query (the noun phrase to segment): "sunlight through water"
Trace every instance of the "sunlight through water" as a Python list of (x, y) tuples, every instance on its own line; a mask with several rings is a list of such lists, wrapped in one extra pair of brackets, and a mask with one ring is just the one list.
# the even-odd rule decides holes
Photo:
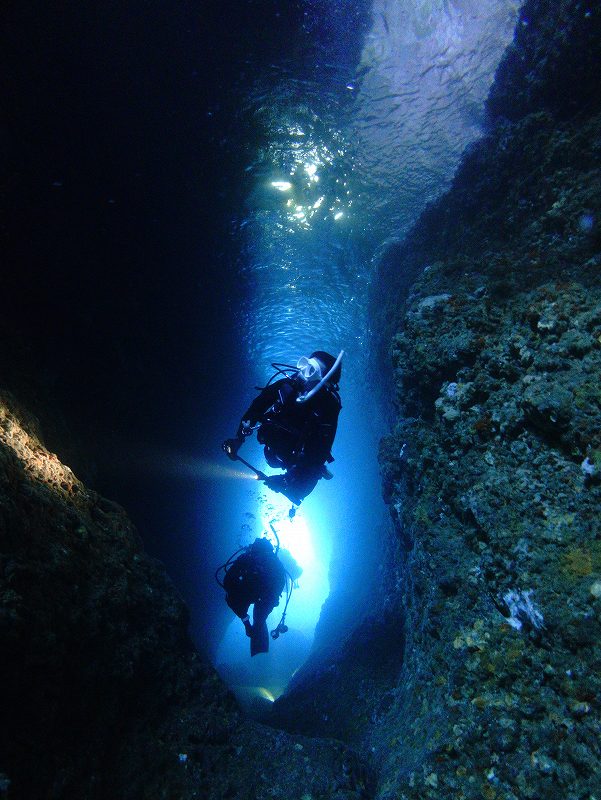
[[(261, 672), (255, 657), (249, 664), (248, 643), (239, 620), (232, 621), (220, 647), (218, 660), (228, 660), (230, 685), (264, 687), (276, 695), (308, 654), (320, 612), (331, 588), (345, 597), (346, 608), (331, 613), (326, 627), (332, 641), (368, 609), (370, 581), (377, 579), (378, 528), (386, 519), (377, 466), (378, 440), (383, 431), (383, 414), (376, 401), (380, 380), (371, 363), (368, 300), (370, 277), (383, 247), (401, 236), (427, 203), (447, 186), (464, 148), (482, 134), (482, 106), (501, 53), (512, 35), (518, 3), (514, 0), (375, 0), (357, 65), (334, 63), (324, 39), (307, 46), (303, 64), (274, 63), (250, 82), (240, 112), (240, 128), (252, 126), (256, 142), (244, 170), (245, 201), (231, 227), (240, 242), (237, 269), (246, 300), (234, 313), (252, 384), (263, 387), (272, 373), (271, 362), (292, 363), (318, 349), (335, 354), (345, 349), (340, 386), (343, 407), (333, 448), (332, 481), (322, 481), (302, 505), (294, 521), (288, 518), (288, 504), (258, 484), (251, 492), (232, 481), (239, 507), (245, 502), (254, 520), (245, 532), (245, 545), (267, 530), (273, 518), (282, 543), (300, 563), (304, 570), (289, 606), (290, 632), (273, 642)], [(324, 28), (340, 52), (353, 50), (357, 33), (344, 25), (344, 15), (319, 20), (307, 14), (306, 33)], [(236, 386), (242, 395), (240, 415), (254, 396), (248, 386)], [(267, 469), (258, 446), (249, 461), (262, 470)], [(285, 653), (294, 638), (296, 642), (295, 656)], [(281, 605), (268, 621), (274, 628)]]

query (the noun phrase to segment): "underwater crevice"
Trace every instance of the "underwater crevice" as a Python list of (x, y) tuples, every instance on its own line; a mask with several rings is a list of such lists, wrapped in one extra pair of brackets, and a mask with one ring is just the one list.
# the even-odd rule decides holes
[(400, 609), (386, 608), (376, 617), (368, 616), (346, 640), (331, 658), (316, 667), (309, 661), (294, 678), (286, 693), (274, 703), (268, 714), (262, 717), (264, 722), (287, 731), (313, 737), (324, 737), (338, 739), (352, 746), (364, 745), (368, 728), (385, 714), (392, 702), (392, 697), (402, 668), (405, 643), (404, 622)]
[(601, 6), (573, 0), (527, 0), (489, 100), (489, 131), (467, 154), (448, 193), (429, 207), (404, 240), (386, 250), (375, 276), (371, 317), (381, 363), (395, 385), (396, 417), (379, 450), (383, 492), (392, 519), (381, 554), (378, 583), (353, 634), (324, 661), (307, 663), (261, 724), (241, 713), (233, 697), (187, 636), (188, 612), (161, 565), (143, 553), (137, 532), (121, 508), (84, 486), (46, 450), (15, 399), (0, 397), (0, 703), (6, 715), (0, 734), (0, 798), (28, 800), (32, 797), (141, 800), (160, 797), (255, 800), (309, 797), (313, 800), (529, 800), (546, 796), (575, 800), (597, 796), (601, 766), (600, 727), (601, 713), (601, 224)]
[[(566, 797), (594, 792), (601, 754), (591, 734), (598, 724), (598, 659), (600, 533), (597, 509), (601, 480), (600, 404), (593, 377), (600, 372), (601, 288), (599, 246), (601, 187), (599, 92), (591, 73), (580, 74), (587, 87), (573, 97), (553, 98), (550, 87), (565, 64), (567, 73), (580, 44), (587, 49), (583, 64), (600, 57), (601, 11), (578, 4), (526, 2), (522, 22), (492, 95), (522, 111), (502, 118), (500, 100), (491, 114), (487, 136), (470, 148), (447, 194), (427, 209), (403, 241), (389, 246), (380, 260), (370, 305), (382, 365), (393, 371), (397, 416), (380, 449), (383, 493), (393, 520), (382, 577), (384, 598), (396, 609), (404, 632), (403, 661), (385, 713), (372, 715), (360, 734), (379, 771), (377, 798), (503, 797), (524, 798), (562, 790)], [(310, 696), (320, 697), (320, 709), (339, 696), (331, 677), (316, 672), (299, 708), (310, 707)], [(355, 652), (346, 648), (334, 669), (351, 676)], [(549, 720), (558, 712), (571, 734), (558, 738)], [(532, 74), (517, 73), (532, 59), (543, 66)], [(564, 28), (554, 26), (555, 15), (574, 17)], [(469, 352), (464, 364), (452, 354)]]
[[(290, 796), (301, 785), (316, 798), (371, 798), (373, 777), (360, 755), (340, 742), (286, 734), (253, 722), (240, 713), (235, 700), (211, 666), (196, 651), (188, 635), (189, 613), (163, 568), (143, 551), (139, 535), (121, 508), (86, 487), (41, 444), (38, 423), (13, 398), (3, 394), (0, 398), (0, 623), (3, 657), (0, 661), (0, 702), (4, 715), (0, 738), (0, 796), (18, 800), (36, 797), (138, 800), (163, 796), (255, 799)], [(69, 475), (76, 492), (62, 486), (64, 475)]]

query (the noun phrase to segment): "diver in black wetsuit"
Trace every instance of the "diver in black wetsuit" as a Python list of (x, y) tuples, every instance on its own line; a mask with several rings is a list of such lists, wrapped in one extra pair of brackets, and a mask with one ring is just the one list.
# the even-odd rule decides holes
[[(279, 598), (286, 585), (286, 572), (269, 541), (264, 538), (258, 538), (230, 565), (224, 565), (225, 571), (222, 585), (226, 592), (226, 603), (243, 622), (247, 636), (251, 638), (250, 646), (251, 656), (269, 651), (269, 639), (266, 621), (273, 608), (279, 604)], [(251, 626), (248, 613), (250, 604), (253, 604), (253, 622)]]
[(296, 368), (283, 365), (274, 365), (284, 377), (264, 387), (243, 416), (235, 438), (224, 441), (223, 448), (232, 460), (236, 460), (238, 450), (247, 437), (257, 428), (257, 440), (265, 446), (264, 451), (267, 462), (271, 467), (284, 469), (286, 473), (267, 477), (265, 481), (268, 487), (283, 494), (297, 505), (313, 490), (320, 478), (332, 478), (325, 464), (332, 462), (331, 448), (335, 437), (341, 404), (338, 388), (341, 372), (342, 351), (337, 359), (325, 351), (314, 351), (309, 358), (301, 357)]

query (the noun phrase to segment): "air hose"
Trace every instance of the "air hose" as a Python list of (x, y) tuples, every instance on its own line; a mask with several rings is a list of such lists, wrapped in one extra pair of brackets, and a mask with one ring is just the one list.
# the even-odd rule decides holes
[(289, 573), (285, 571), (286, 576), (289, 582), (289, 589), (285, 606), (280, 620), (277, 626), (270, 633), (272, 639), (276, 640), (279, 636), (279, 635), (287, 632), (288, 628), (285, 624), (285, 619), (289, 602), (292, 595), (293, 587), (293, 581)]

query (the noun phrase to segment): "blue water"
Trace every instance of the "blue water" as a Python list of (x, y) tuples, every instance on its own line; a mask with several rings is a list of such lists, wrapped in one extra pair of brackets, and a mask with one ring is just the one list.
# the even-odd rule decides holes
[[(378, 439), (387, 428), (386, 379), (374, 365), (367, 300), (370, 279), (382, 253), (405, 233), (426, 205), (448, 187), (462, 151), (482, 133), (482, 108), (497, 63), (511, 38), (517, 14), (517, 0), (239, 0), (226, 15), (219, 0), (165, 4), (127, 0), (92, 10), (81, 4), (64, 13), (45, 3), (12, 4), (4, 44), (10, 112), (2, 134), (8, 155), (2, 211), (7, 233), (1, 326), (17, 356), (7, 359), (2, 379), (44, 419), (65, 418), (67, 431), (49, 429), (49, 444), (96, 490), (122, 503), (138, 527), (150, 554), (161, 559), (191, 610), (191, 629), (198, 647), (217, 663), (229, 662), (229, 682), (279, 692), (312, 649), (334, 648), (375, 602), (382, 560), (381, 541), (388, 514), (381, 501), (377, 457)], [(294, 362), (312, 349), (345, 350), (341, 386), (343, 405), (330, 482), (322, 481), (290, 524), (286, 505), (223, 456), (220, 443), (235, 432), (242, 412), (271, 374), (271, 361)], [(290, 631), (275, 642), (268, 657), (250, 660), (212, 573), (235, 549), (266, 530), (271, 519), (305, 570), (290, 604)], [(87, 453), (92, 463), (77, 464), (77, 453)], [(247, 453), (262, 468), (260, 449)]]
[[(377, 461), (378, 440), (385, 428), (385, 409), (378, 394), (383, 379), (372, 367), (367, 297), (370, 276), (382, 250), (406, 231), (428, 202), (448, 186), (463, 149), (482, 134), (482, 107), (498, 61), (513, 32), (518, 4), (510, 0), (483, 2), (397, 2), (377, 0), (354, 28), (340, 11), (345, 4), (307, 4), (304, 27), (308, 40), (301, 57), (289, 58), (283, 46), (281, 59), (247, 76), (235, 129), (252, 131), (256, 146), (249, 147), (241, 178), (244, 200), (229, 222), (234, 249), (233, 264), (242, 292), (231, 310), (247, 372), (236, 376), (234, 389), (240, 399), (236, 413), (224, 419), (224, 434), (232, 435), (256, 385), (263, 385), (272, 373), (270, 362), (296, 363), (297, 358), (314, 350), (345, 351), (341, 389), (343, 408), (334, 450), (333, 481), (320, 483), (291, 523), (287, 518), (288, 505), (246, 477), (223, 482), (223, 501), (231, 513), (217, 538), (223, 561), (236, 546), (249, 543), (274, 520), (285, 544), (305, 569), (289, 610), (290, 633), (273, 644), (271, 654), (250, 661), (240, 622), (231, 621), (214, 657), (242, 697), (249, 686), (261, 686), (270, 698), (278, 694), (309, 652), (322, 604), (331, 590), (334, 596), (322, 619), (315, 647), (333, 646), (372, 608), (381, 561), (381, 533), (387, 517), (381, 500)], [(358, 52), (355, 64), (339, 57), (342, 52)], [(265, 470), (258, 447), (250, 460)], [(269, 619), (275, 628), (279, 615), (277, 608)]]
[[(40, 399), (36, 413), (58, 408), (70, 431), (49, 442), (84, 479), (89, 479), (62, 449), (74, 432), (93, 462), (89, 484), (127, 507), (150, 553), (162, 560), (191, 610), (191, 628), (198, 647), (216, 662), (228, 662), (231, 683), (280, 691), (311, 650), (333, 648), (374, 605), (382, 560), (381, 541), (388, 514), (381, 501), (377, 457), (378, 440), (387, 427), (387, 405), (381, 398), (386, 379), (374, 365), (367, 300), (370, 281), (380, 255), (407, 230), (427, 203), (447, 188), (462, 150), (481, 134), (483, 103), (501, 53), (511, 37), (517, 12), (516, 0), (240, 0), (226, 16), (221, 2), (168, 4), (127, 1), (93, 13), (81, 4), (63, 15), (50, 4), (13, 3), (4, 50), (11, 67), (11, 121), (3, 132), (12, 164), (2, 208), (8, 232), (2, 324), (21, 353), (12, 367), (16, 394)], [(321, 481), (290, 524), (287, 506), (223, 456), (220, 443), (235, 432), (242, 413), (271, 372), (271, 361), (293, 362), (313, 350), (345, 351), (341, 383), (342, 407), (330, 482)], [(212, 573), (233, 551), (267, 529), (271, 520), (305, 570), (290, 604), (290, 631), (274, 643), (270, 656), (251, 660)], [(263, 468), (261, 449), (247, 450), (251, 460)]]

